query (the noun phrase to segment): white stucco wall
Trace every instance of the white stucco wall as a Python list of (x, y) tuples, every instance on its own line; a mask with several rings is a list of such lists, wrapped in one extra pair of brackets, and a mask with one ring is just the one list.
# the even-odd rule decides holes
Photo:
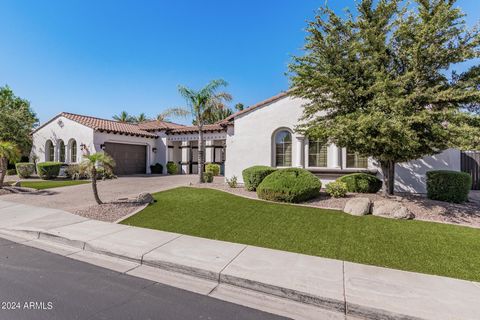
[(80, 149), (80, 144), (85, 144), (89, 150), (93, 150), (93, 129), (87, 127), (64, 117), (59, 117), (33, 133), (33, 144), (31, 152), (31, 157), (34, 156), (38, 157), (38, 162), (42, 162), (46, 161), (45, 148), (47, 140), (51, 140), (55, 148), (55, 161), (58, 161), (59, 155), (57, 145), (60, 139), (64, 141), (67, 150), (66, 153), (66, 162), (69, 162), (69, 142), (71, 139), (75, 139), (77, 143), (77, 162), (80, 162), (82, 158), (82, 152)]

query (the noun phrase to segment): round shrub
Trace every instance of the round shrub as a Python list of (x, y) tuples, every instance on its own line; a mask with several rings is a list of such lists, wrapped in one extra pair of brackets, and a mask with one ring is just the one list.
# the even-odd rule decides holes
[(64, 163), (58, 162), (40, 162), (42, 163), (37, 163), (37, 172), (40, 177), (47, 180), (50, 179), (54, 179), (59, 175), (60, 169), (63, 164)]
[(355, 173), (353, 174), (349, 174), (341, 177), (337, 179), (337, 181), (344, 182), (347, 186), (348, 192), (359, 193), (377, 193), (382, 187), (382, 181), (375, 176), (370, 174), (364, 173)]
[(436, 170), (426, 172), (427, 182), (427, 197), (430, 199), (443, 201), (457, 203), (462, 203), (468, 201), (468, 197), (472, 184), (472, 178), (468, 173), (462, 172), (443, 170)]
[(251, 191), (255, 191), (262, 181), (269, 175), (278, 170), (272, 167), (264, 166), (252, 166), (242, 171), (242, 175), (244, 183), (245, 189)]
[(153, 174), (162, 174), (163, 172), (163, 166), (159, 163), (154, 164), (156, 165), (151, 165), (150, 167), (152, 175)]
[(169, 162), (166, 164), (167, 172), (168, 174), (173, 175), (178, 173), (178, 166), (173, 162)]
[(206, 183), (212, 183), (213, 181), (214, 176), (212, 172), (208, 171), (205, 171), (203, 174), (203, 181)]
[(34, 163), (30, 163), (20, 162), (15, 164), (16, 170), (17, 175), (21, 178), (29, 178), (34, 173), (35, 169), (35, 165)]
[(220, 165), (212, 163), (210, 163), (206, 165), (205, 170), (207, 172), (212, 172), (213, 176), (219, 176), (220, 174)]
[(348, 191), (346, 183), (339, 181), (333, 181), (326, 185), (326, 193), (332, 197), (336, 198), (345, 197)]
[(307, 170), (298, 168), (289, 168), (276, 171), (266, 177), (257, 188), (257, 196), (262, 199), (283, 202), (298, 203), (317, 197), (321, 187), (321, 183), (319, 179)]

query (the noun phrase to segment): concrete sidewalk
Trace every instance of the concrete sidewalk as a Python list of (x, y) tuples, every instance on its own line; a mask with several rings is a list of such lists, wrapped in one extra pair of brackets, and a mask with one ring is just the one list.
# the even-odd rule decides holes
[(0, 236), (21, 242), (91, 263), (96, 263), (112, 269), (233, 302), (299, 319), (480, 319), (480, 283), (376, 267), (329, 259), (183, 235), (97, 221), (84, 218), (59, 210), (34, 207), (0, 200)]

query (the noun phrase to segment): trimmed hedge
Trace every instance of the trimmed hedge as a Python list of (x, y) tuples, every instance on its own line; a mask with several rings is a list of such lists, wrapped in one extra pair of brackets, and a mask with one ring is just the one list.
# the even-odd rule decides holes
[(219, 176), (220, 174), (220, 165), (212, 163), (210, 163), (206, 165), (205, 170), (207, 172), (212, 172), (213, 174), (213, 176)]
[(167, 173), (171, 175), (177, 174), (178, 172), (178, 166), (173, 162), (167, 162), (166, 166), (167, 170)]
[(12, 175), (12, 176), (16, 174), (17, 173), (16, 169), (7, 169), (6, 171), (6, 175)]
[(462, 203), (468, 201), (468, 197), (472, 183), (472, 178), (468, 173), (462, 172), (443, 170), (435, 170), (426, 172), (427, 181), (426, 179), (427, 187), (427, 196), (429, 199), (457, 203)]
[(209, 171), (205, 171), (203, 174), (203, 181), (206, 183), (212, 183), (214, 178), (214, 176), (213, 172)]
[(264, 166), (252, 166), (242, 171), (242, 175), (244, 183), (245, 189), (251, 191), (255, 191), (262, 181), (269, 175), (278, 170), (272, 167)]
[(64, 163), (58, 162), (40, 162), (42, 163), (37, 163), (37, 172), (40, 177), (45, 180), (54, 179), (59, 175), (60, 169), (63, 164)]
[(257, 188), (257, 194), (259, 198), (266, 200), (295, 203), (303, 202), (318, 196), (322, 185), (320, 180), (314, 175), (305, 169), (295, 168), (290, 168), (286, 169), (282, 169), (272, 173), (263, 180)]
[(163, 174), (163, 166), (159, 163), (154, 164), (156, 165), (151, 165), (150, 167), (152, 175), (153, 174)]
[(365, 173), (353, 173), (355, 174), (350, 174), (340, 177), (336, 181), (344, 182), (347, 186), (348, 192), (359, 193), (377, 193), (382, 187), (382, 182), (380, 179), (373, 175)]
[(16, 170), (17, 175), (21, 178), (29, 178), (35, 171), (35, 164), (33, 163), (24, 162), (20, 162), (15, 164)]

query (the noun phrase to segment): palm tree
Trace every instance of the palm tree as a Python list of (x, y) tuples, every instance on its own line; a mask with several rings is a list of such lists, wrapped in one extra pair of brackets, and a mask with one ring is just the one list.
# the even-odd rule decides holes
[(6, 177), (8, 162), (10, 161), (11, 162), (18, 161), (21, 155), (19, 150), (17, 146), (13, 143), (12, 142), (8, 142), (0, 141), (0, 189), (3, 188), (4, 181), (5, 175)]
[(122, 111), (119, 115), (114, 115), (112, 118), (117, 121), (120, 122), (127, 123), (131, 123), (135, 121), (135, 117), (130, 116), (126, 111)]
[(138, 115), (139, 116), (134, 117), (134, 121), (132, 122), (139, 123), (144, 122), (150, 120), (146, 115), (145, 113), (142, 113)]
[(199, 183), (203, 183), (204, 159), (204, 147), (203, 128), (205, 124), (208, 124), (209, 117), (215, 112), (224, 107), (224, 102), (232, 100), (231, 94), (224, 92), (217, 92), (220, 88), (228, 85), (226, 81), (219, 79), (210, 82), (203, 88), (199, 90), (195, 90), (184, 86), (179, 86), (179, 92), (185, 99), (189, 108), (174, 108), (177, 109), (181, 109), (184, 115), (191, 115), (193, 119), (193, 123), (197, 126), (199, 135), (198, 138), (198, 167)]
[(165, 110), (157, 115), (157, 120), (162, 121), (170, 121), (170, 118), (173, 117), (185, 117), (191, 113), (189, 111), (182, 108), (171, 108), (166, 110)]
[(103, 203), (100, 199), (98, 194), (97, 185), (97, 181), (98, 167), (103, 168), (103, 170), (112, 172), (115, 165), (115, 161), (107, 154), (103, 152), (98, 152), (93, 154), (84, 156), (84, 159), (81, 164), (82, 168), (88, 172), (91, 177), (92, 187), (94, 195), (96, 201), (99, 205)]

